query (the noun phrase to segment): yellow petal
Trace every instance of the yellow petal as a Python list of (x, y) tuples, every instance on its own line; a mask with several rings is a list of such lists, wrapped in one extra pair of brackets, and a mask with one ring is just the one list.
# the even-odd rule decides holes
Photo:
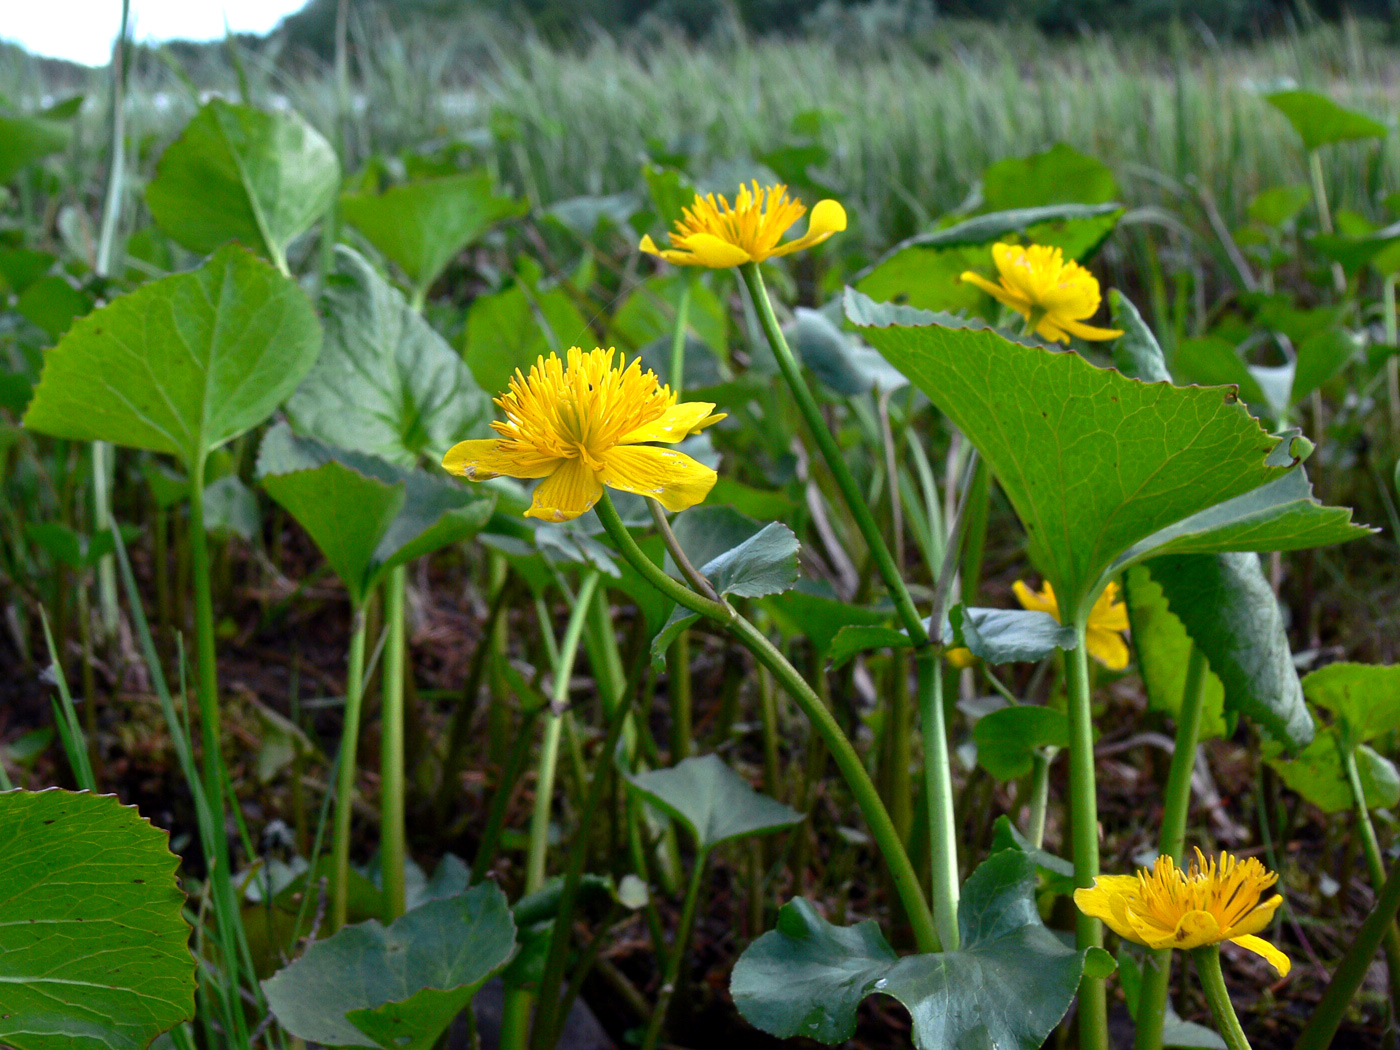
[(557, 458), (541, 457), (529, 447), (514, 441), (495, 439), (479, 439), (459, 442), (443, 456), (442, 465), (447, 471), (474, 481), (483, 481), (504, 475), (519, 478), (539, 478), (552, 474), (563, 461)]
[(1075, 889), (1074, 900), (1079, 910), (1089, 917), (1099, 919), (1120, 935), (1138, 943), (1144, 943), (1129, 920), (1127, 902), (1137, 890), (1140, 881), (1134, 876), (1116, 875), (1101, 875), (1095, 878), (1093, 887)]
[(578, 517), (592, 508), (602, 494), (602, 486), (592, 470), (579, 458), (564, 459), (560, 466), (535, 489), (531, 506), (524, 515), (551, 522), (564, 522)]
[(1267, 928), (1273, 920), (1274, 914), (1283, 901), (1282, 895), (1277, 894), (1262, 901), (1225, 931), (1225, 937), (1229, 939), (1255, 934)]
[(1119, 633), (1090, 625), (1086, 631), (1086, 644), (1088, 653), (1110, 670), (1120, 671), (1128, 666), (1130, 655), (1127, 644)]
[(1125, 631), (1130, 626), (1125, 603), (1118, 600), (1119, 592), (1117, 583), (1110, 582), (1100, 594), (1091, 611), (1089, 621), (1093, 626), (1115, 631)]
[(1030, 307), (1026, 301), (1013, 293), (1001, 284), (992, 282), (983, 276), (972, 271), (965, 271), (960, 276), (961, 281), (973, 284), (980, 288), (1001, 302), (1024, 315), (1028, 315)]
[(844, 231), (847, 226), (847, 215), (842, 205), (834, 200), (827, 199), (817, 203), (811, 211), (807, 232), (801, 237), (779, 246), (769, 253), (769, 257), (778, 257), (822, 243), (836, 232)]
[(1098, 327), (1087, 325), (1075, 320), (1063, 317), (1056, 317), (1056, 323), (1070, 334), (1087, 341), (1105, 341), (1118, 338), (1123, 335), (1123, 331)]
[(1045, 339), (1065, 343), (1069, 343), (1069, 335), (1060, 327), (1059, 320), (1055, 315), (1045, 314), (1036, 325), (1035, 331)]
[(1184, 949), (1190, 949), (1220, 942), (1223, 938), (1218, 920), (1210, 912), (1194, 910), (1185, 913), (1178, 922), (1169, 943), (1154, 945), (1154, 947), (1174, 947)]
[(1291, 962), (1285, 954), (1269, 942), (1258, 937), (1249, 935), (1231, 938), (1231, 942), (1266, 959), (1275, 969), (1281, 977), (1287, 976), (1291, 968)]
[(975, 665), (976, 658), (969, 649), (960, 647), (947, 650), (944, 655), (946, 661), (955, 668), (964, 669)]
[(714, 470), (675, 450), (635, 445), (622, 445), (607, 451), (603, 457), (603, 467), (598, 479), (609, 487), (653, 498), (669, 511), (680, 511), (703, 502), (718, 478)]
[(639, 244), (639, 250), (644, 253), (651, 254), (655, 256), (661, 256), (662, 252), (656, 245), (651, 236), (648, 234), (643, 236)]
[(1043, 592), (1032, 591), (1023, 581), (1018, 580), (1012, 587), (1022, 607), (1027, 610), (1045, 612), (1059, 620), (1058, 605), (1052, 587), (1048, 582), (1044, 584)]
[[(685, 265), (700, 265), (712, 268), (731, 268), (749, 261), (751, 257), (746, 250), (712, 234), (698, 233), (687, 236), (676, 245), (677, 250), (661, 253), (665, 259)], [(683, 253), (688, 257), (683, 261), (678, 257)]]
[(659, 418), (618, 438), (620, 444), (632, 444), (657, 441), (673, 443), (681, 441), (697, 430), (724, 417), (712, 415), (713, 403), (687, 402), (672, 406)]

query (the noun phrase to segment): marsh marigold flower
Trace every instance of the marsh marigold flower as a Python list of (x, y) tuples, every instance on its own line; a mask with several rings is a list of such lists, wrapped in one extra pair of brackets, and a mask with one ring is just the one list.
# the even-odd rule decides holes
[(567, 353), (567, 368), (556, 354), (539, 358), (527, 377), (517, 370), (506, 393), (496, 400), (507, 420), (490, 424), (500, 438), (462, 441), (451, 448), (442, 459), (444, 469), (477, 482), (496, 477), (543, 478), (525, 515), (556, 523), (573, 519), (592, 509), (606, 486), (654, 498), (670, 511), (684, 510), (703, 501), (716, 481), (716, 471), (675, 450), (655, 447), (650, 442), (676, 443), (723, 418), (711, 403), (677, 402), (677, 396), (650, 371), (642, 372), (638, 359), (614, 362), (615, 350), (596, 349), (587, 353), (574, 346)]
[(649, 235), (642, 237), (639, 250), (665, 259), (673, 264), (725, 268), (781, 256), (819, 244), (846, 228), (847, 220), (843, 207), (835, 200), (822, 200), (813, 207), (806, 234), (780, 245), (783, 234), (806, 213), (806, 208), (799, 200), (787, 198), (787, 186), (779, 185), (761, 188), (755, 179), (751, 188), (741, 187), (732, 207), (725, 196), (697, 195), (669, 236), (670, 249), (659, 249)]
[[(1089, 654), (1110, 669), (1116, 671), (1124, 669), (1129, 661), (1129, 651), (1121, 633), (1129, 628), (1126, 606), (1118, 599), (1118, 585), (1110, 582), (1099, 596), (1090, 612), (1086, 629), (1086, 644)], [(1014, 591), (1021, 605), (1028, 610), (1045, 612), (1061, 621), (1057, 600), (1050, 582), (1044, 582), (1040, 591), (1034, 591), (1021, 580), (1014, 583)]]
[(1065, 261), (1060, 248), (1037, 245), (1025, 247), (997, 242), (991, 251), (1001, 280), (997, 284), (974, 272), (963, 272), (960, 280), (976, 285), (1026, 318), (1036, 318), (1035, 332), (1052, 341), (1068, 342), (1070, 334), (1093, 342), (1121, 337), (1123, 331), (1096, 327), (1080, 323), (1100, 309), (1101, 299), (1099, 282), (1090, 272), (1073, 260)]
[(1266, 870), (1255, 857), (1241, 860), (1227, 853), (1207, 859), (1198, 848), (1189, 870), (1182, 871), (1169, 856), (1159, 856), (1152, 869), (1141, 868), (1135, 876), (1099, 875), (1091, 888), (1076, 889), (1073, 899), (1083, 914), (1102, 920), (1120, 936), (1153, 949), (1179, 948), (1190, 949), (1230, 941), (1267, 959), (1282, 977), (1291, 970), (1288, 956), (1256, 935), (1268, 926), (1283, 898), (1277, 894), (1261, 902), (1261, 894), (1276, 883), (1277, 875)]

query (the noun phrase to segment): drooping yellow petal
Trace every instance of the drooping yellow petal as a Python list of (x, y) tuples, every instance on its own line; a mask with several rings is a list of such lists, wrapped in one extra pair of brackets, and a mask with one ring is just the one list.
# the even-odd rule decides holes
[(1029, 304), (1024, 298), (1015, 294), (1002, 284), (995, 283), (972, 271), (965, 271), (960, 276), (960, 280), (966, 283), (970, 283), (980, 288), (1004, 304), (1025, 315), (1029, 313)]
[(1090, 622), (1095, 626), (1106, 630), (1117, 631), (1125, 631), (1130, 627), (1126, 606), (1119, 598), (1120, 588), (1116, 582), (1109, 582), (1100, 594), (1090, 613)]
[(1266, 959), (1275, 969), (1281, 978), (1288, 975), (1291, 969), (1291, 962), (1287, 955), (1266, 940), (1253, 935), (1245, 935), (1239, 937), (1231, 938), (1231, 942)]
[(847, 224), (847, 217), (844, 208), (834, 200), (827, 199), (817, 203), (812, 211), (807, 232), (802, 237), (782, 245), (770, 252), (770, 257), (782, 256), (820, 244), (831, 237), (835, 233), (845, 231)]
[(574, 519), (589, 511), (601, 496), (603, 488), (594, 472), (580, 459), (566, 459), (559, 468), (536, 487), (531, 507), (525, 512), (525, 516), (558, 523)]
[(674, 251), (665, 254), (669, 261), (676, 261), (681, 252), (686, 253), (685, 265), (698, 265), (710, 268), (728, 268), (737, 266), (749, 261), (753, 257), (743, 247), (729, 242), (718, 236), (706, 233), (697, 233), (678, 240), (673, 238)]
[(818, 244), (846, 227), (846, 214), (840, 203), (830, 200), (821, 201), (813, 210), (806, 235), (785, 244), (780, 243), (783, 234), (807, 212), (802, 202), (787, 197), (787, 187), (780, 185), (761, 188), (755, 180), (751, 186), (741, 186), (732, 206), (724, 196), (697, 195), (669, 235), (670, 249), (659, 249), (649, 235), (642, 238), (639, 249), (679, 265), (697, 265), (712, 268), (730, 268), (750, 261), (759, 262)]
[(605, 454), (599, 480), (607, 486), (655, 499), (670, 512), (682, 511), (703, 502), (718, 478), (715, 471), (684, 454), (671, 449), (634, 445), (619, 445)]
[(1209, 912), (1201, 910), (1188, 911), (1180, 917), (1169, 941), (1153, 945), (1153, 947), (1173, 947), (1187, 950), (1209, 944), (1217, 944), (1223, 939), (1221, 927), (1217, 918)]
[(1024, 581), (1017, 580), (1012, 587), (1023, 609), (1047, 613), (1059, 620), (1059, 613), (1057, 601), (1052, 587), (1048, 581), (1044, 583), (1041, 591), (1032, 591)]
[(1127, 911), (1128, 900), (1138, 887), (1138, 878), (1134, 876), (1118, 875), (1098, 875), (1092, 887), (1075, 889), (1074, 902), (1084, 914), (1102, 921), (1121, 936), (1136, 940), (1135, 932)]
[(536, 450), (519, 442), (499, 439), (478, 439), (459, 442), (444, 455), (441, 465), (449, 472), (472, 481), (482, 481), (501, 476), (529, 479), (544, 477), (554, 472), (563, 461), (558, 457), (542, 455)]
[(1224, 936), (1228, 939), (1256, 934), (1265, 929), (1272, 923), (1274, 914), (1283, 901), (1283, 896), (1276, 895), (1260, 902), (1252, 908), (1246, 908), (1238, 919), (1227, 915)]
[(1087, 325), (1067, 318), (1060, 321), (1061, 326), (1069, 333), (1081, 339), (1088, 341), (1105, 341), (1119, 338), (1124, 334), (1122, 330), (1104, 328)]
[(631, 444), (656, 441), (674, 443), (681, 441), (691, 434), (724, 418), (724, 414), (713, 415), (714, 403), (688, 402), (672, 406), (660, 417), (618, 438), (619, 444)]
[(1127, 667), (1130, 659), (1130, 653), (1127, 645), (1119, 632), (1091, 625), (1086, 631), (1086, 646), (1089, 654), (1110, 670), (1121, 671)]

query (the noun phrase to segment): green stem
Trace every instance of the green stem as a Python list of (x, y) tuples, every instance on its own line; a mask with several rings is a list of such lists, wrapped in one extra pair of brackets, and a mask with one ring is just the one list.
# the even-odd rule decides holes
[(1396, 347), (1400, 340), (1400, 335), (1398, 331), (1396, 293), (1397, 281), (1400, 281), (1400, 271), (1386, 275), (1383, 284), (1384, 326), (1386, 343), (1391, 349), (1386, 359), (1386, 372), (1387, 390), (1391, 428), (1392, 448), (1400, 447), (1400, 357)]
[(381, 717), (381, 841), (382, 887), (386, 917), (390, 922), (402, 915), (406, 904), (405, 864), (406, 860), (404, 735), (405, 613), (406, 566), (400, 564), (389, 571), (385, 588), (385, 618), (387, 635), (381, 679), (382, 694)]
[(704, 875), (707, 869), (708, 852), (703, 850), (693, 863), (680, 918), (671, 952), (667, 960), (661, 988), (644, 1037), (641, 1050), (654, 1050), (664, 1027), (667, 1012), (679, 979), (695, 920), (698, 902)]
[[(1319, 226), (1324, 234), (1332, 234), (1334, 230), (1333, 223), (1327, 196), (1320, 152), (1315, 149), (1309, 152), (1309, 167), (1311, 182), (1319, 219)], [(1347, 285), (1345, 274), (1340, 262), (1334, 261), (1331, 266), (1334, 282), (1334, 286), (1338, 294), (1345, 294)]]
[(669, 696), (671, 704), (671, 749), (673, 762), (679, 762), (691, 755), (693, 690), (690, 672), (691, 652), (689, 629), (680, 631), (672, 647), (668, 662), (670, 670)]
[[(1159, 836), (1159, 854), (1170, 857), (1179, 864), (1183, 859), (1186, 829), (1190, 810), (1191, 783), (1199, 740), (1207, 678), (1205, 656), (1198, 647), (1193, 646), (1189, 657), (1181, 705), (1178, 713), (1175, 743), (1165, 791), (1163, 816)], [(1142, 980), (1136, 1022), (1134, 1050), (1161, 1050), (1172, 960), (1170, 949), (1151, 952)]]
[(1192, 950), (1191, 954), (1207, 1000), (1220, 1032), (1229, 1050), (1251, 1050), (1250, 1045), (1242, 1029), (1230, 999), (1221, 968), (1219, 944), (1211, 944)]
[(757, 264), (749, 261), (738, 269), (752, 297), (760, 323), (773, 350), (781, 371), (796, 400), (798, 407), (840, 490), (857, 527), (868, 547), (873, 561), (890, 594), (902, 624), (916, 648), (926, 644), (928, 636), (911, 596), (863, 493), (848, 467), (834, 438), (822, 417), (820, 407), (804, 381), (799, 365), (782, 333)]
[(1056, 748), (1037, 749), (1032, 759), (1031, 790), (1028, 814), (1028, 837), (1033, 846), (1038, 849), (1043, 847), (1047, 808), (1050, 766), (1055, 754)]
[(680, 299), (677, 305), (672, 335), (669, 364), (668, 384), (679, 400), (683, 390), (686, 346), (686, 335), (693, 277), (687, 272), (681, 276), (682, 283)]
[[(189, 478), (190, 513), (188, 542), (191, 550), (191, 571), (195, 602), (197, 679), (197, 697), (200, 713), (203, 748), (203, 780), (208, 803), (217, 821), (217, 826), (222, 829), (224, 811), (221, 773), (221, 732), (209, 555), (204, 523), (203, 495), (204, 491), (205, 459), (201, 455), (192, 466)], [(216, 846), (220, 852), (216, 859), (228, 871), (227, 837), (221, 833), (216, 836)]]
[[(1343, 741), (1345, 730), (1343, 726), (1336, 736), (1338, 751), (1344, 766), (1350, 788), (1369, 876), (1373, 887), (1377, 892), (1386, 880), (1381, 851), (1367, 805), (1354, 750)], [(1385, 930), (1382, 946), (1386, 958), (1389, 977), (1392, 1016), (1400, 1017), (1400, 930), (1392, 921)]]
[(346, 924), (348, 913), (349, 853), (351, 823), (356, 777), (356, 758), (362, 701), (366, 634), (366, 618), (361, 605), (354, 610), (348, 661), (344, 716), (337, 775), (336, 801), (332, 845), (332, 909), (329, 933), (334, 933)]
[(588, 569), (584, 575), (576, 595), (555, 666), (550, 710), (546, 717), (543, 741), (537, 769), (536, 793), (530, 828), (525, 893), (532, 893), (542, 888), (545, 881), (549, 823), (564, 709), (567, 704), (569, 685), (583, 629), (599, 576), (597, 569)]
[[(1091, 887), (1099, 871), (1098, 828), (1089, 673), (1085, 623), (1082, 616), (1076, 624), (1077, 646), (1065, 654), (1067, 700), (1070, 728), (1070, 785), (1072, 850), (1076, 887)], [(1079, 1050), (1107, 1050), (1108, 1042), (1105, 987), (1102, 979), (1085, 976), (1081, 982), (1079, 1001)], [(1076, 939), (1079, 949), (1102, 946), (1102, 926), (1098, 920), (1077, 911), (1076, 922)]]
[(907, 854), (888, 813), (858, 753), (813, 688), (760, 631), (726, 604), (707, 599), (669, 577), (640, 549), (619, 516), (606, 491), (595, 508), (603, 525), (627, 562), (654, 587), (675, 602), (726, 627), (776, 679), (801, 708), (832, 755), (858, 805), (881, 852), (908, 915), (921, 953), (937, 951), (939, 943), (933, 918)]
[(942, 685), (943, 681), (941, 657), (931, 648), (918, 654), (920, 714), (923, 728), (924, 768), (932, 862), (932, 883), (934, 911), (940, 941), (945, 951), (957, 950), (960, 942), (957, 915), (959, 892), (956, 833)]

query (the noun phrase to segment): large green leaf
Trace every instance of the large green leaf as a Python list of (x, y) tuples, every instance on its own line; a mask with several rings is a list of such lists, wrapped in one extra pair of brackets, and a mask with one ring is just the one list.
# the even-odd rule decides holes
[[(1084, 614), (1111, 574), (1156, 552), (1289, 549), (1351, 539), (1363, 532), (1349, 523), (1349, 512), (1323, 508), (1289, 481), (1288, 468), (1265, 463), (1279, 442), (1250, 417), (1231, 390), (1147, 384), (1095, 366), (1077, 354), (1020, 345), (989, 331), (943, 327), (928, 320), (921, 326), (862, 326), (867, 339), (943, 410), (983, 454), (1028, 531), (1032, 557), (1054, 585), (1067, 619)], [(879, 307), (860, 303), (860, 293), (847, 289), (848, 312), (864, 321), (880, 320)]]
[(188, 946), (190, 930), (182, 915), (184, 899), (174, 876), (179, 861), (168, 849), (168, 836), (115, 797), (52, 790), (0, 792), (0, 841), (6, 844), (0, 876), (0, 1043), (22, 1050), (144, 1050), (158, 1034), (194, 1015), (195, 963)]
[(1332, 664), (1311, 673), (1302, 682), (1302, 690), (1310, 701), (1346, 723), (1349, 737), (1353, 743), (1359, 743), (1400, 728), (1400, 666), (1384, 666), (1342, 662)]
[(424, 455), (436, 462), (452, 444), (479, 431), (489, 417), (490, 403), (456, 353), (359, 254), (343, 246), (337, 250), (337, 268), (327, 284), (324, 301), (326, 345), (318, 363), (287, 403), (287, 412), (296, 430), (331, 445), (361, 452), (410, 468)]
[(780, 1038), (802, 1036), (832, 1044), (851, 1038), (855, 1031), (857, 1006), (867, 995), (878, 992), (897, 998), (911, 1012), (914, 1045), (921, 1050), (964, 1048), (983, 1050), (1036, 1050), (1068, 1010), (1088, 961), (1097, 976), (1111, 971), (1111, 959), (1098, 948), (1076, 953), (1043, 925), (1035, 905), (1036, 869), (1030, 855), (1006, 849), (984, 862), (964, 885), (958, 911), (962, 945), (957, 951), (897, 958), (872, 920), (844, 929), (827, 923), (809, 902), (797, 898), (780, 910), (778, 927), (752, 943), (734, 967), (730, 989), (736, 1005), (751, 1025)]
[(273, 260), (284, 260), (287, 246), (325, 212), (334, 199), (341, 170), (332, 146), (295, 113), (269, 113), (215, 98), (202, 107), (161, 157), (155, 178), (146, 189), (146, 200), (158, 224), (177, 242), (197, 252), (209, 253), (231, 239), (266, 252)]
[(968, 607), (960, 603), (950, 610), (948, 643), (955, 647), (964, 647), (988, 663), (1033, 662), (1047, 658), (1059, 650), (1069, 650), (1076, 647), (1077, 635), (1072, 627), (1062, 625), (1047, 613), (1035, 611)]
[(66, 148), (71, 138), (71, 127), (66, 123), (38, 116), (30, 117), (0, 114), (0, 184), (8, 183), (25, 165)]
[(43, 374), (25, 418), (26, 427), (56, 436), (81, 440), (100, 440), (174, 454), (190, 469), (212, 449), (265, 420), (313, 366), (321, 345), (321, 330), (310, 302), (295, 283), (244, 250), (232, 246), (219, 250), (197, 270), (153, 281), (79, 320), (46, 356)]
[(868, 627), (886, 623), (891, 617), (890, 613), (851, 604), (835, 598), (807, 592), (799, 587), (764, 599), (762, 605), (770, 614), (779, 630), (788, 638), (804, 638), (821, 656), (832, 656), (835, 641), (848, 627)]
[(432, 901), (410, 911), (386, 928), (375, 920), (344, 928), (331, 938), (313, 943), (301, 957), (262, 984), (271, 1010), (285, 1030), (299, 1038), (332, 1046), (382, 1047), (386, 1050), (429, 1050), (483, 983), (508, 962), (515, 948), (515, 926), (503, 892), (489, 881), (456, 896)]
[(715, 754), (685, 759), (672, 768), (624, 775), (629, 786), (643, 798), (684, 825), (694, 837), (698, 850), (705, 853), (721, 843), (746, 836), (776, 832), (792, 826), (805, 819), (802, 813), (757, 792)]
[(1324, 145), (1350, 140), (1386, 137), (1386, 126), (1365, 115), (1342, 107), (1323, 95), (1301, 90), (1275, 92), (1266, 96), (1266, 100), (1287, 118), (1301, 138), (1306, 149), (1312, 151)]
[(790, 343), (805, 364), (828, 388), (845, 397), (865, 393), (877, 388), (882, 391), (892, 391), (908, 385), (908, 381), (878, 353), (843, 331), (823, 312), (799, 307), (794, 311), (794, 321), (784, 331)]
[(989, 210), (997, 211), (1070, 203), (1097, 205), (1112, 201), (1118, 192), (1116, 181), (1110, 169), (1101, 162), (1078, 152), (1064, 143), (1056, 143), (1047, 150), (1025, 157), (1007, 158), (993, 164), (984, 171), (982, 179), (984, 196)]
[[(690, 273), (673, 273), (655, 275), (642, 282), (621, 304), (609, 322), (606, 345), (614, 345), (632, 357), (657, 340), (665, 340), (667, 358), (679, 302), (685, 290), (689, 286), (689, 301), (687, 311), (687, 328), (712, 352), (722, 356), (727, 349), (729, 318), (727, 306), (703, 283)], [(709, 380), (688, 362), (683, 386), (694, 387)], [(566, 337), (576, 340), (578, 336), (570, 334)], [(669, 382), (669, 376), (662, 376), (663, 381)]]
[(462, 355), (480, 387), (494, 396), (505, 391), (510, 378), (518, 369), (526, 374), (539, 357), (556, 351), (562, 356), (571, 345), (583, 346), (593, 340), (592, 329), (576, 304), (561, 287), (542, 292), (527, 289), (521, 282), (499, 292), (481, 297), (472, 302), (463, 336)]
[(307, 531), (347, 587), (353, 604), (361, 605), (383, 571), (475, 534), (490, 517), (494, 500), (479, 489), (463, 489), (440, 477), (402, 468), (370, 456), (337, 449), (296, 435), (283, 423), (268, 430), (259, 452), (258, 473), (263, 486)]
[(973, 736), (977, 746), (977, 762), (998, 780), (1007, 781), (1027, 775), (1031, 770), (1034, 756), (1046, 747), (1060, 748), (1069, 747), (1069, 726), (1066, 714), (1055, 709), (1031, 705), (1001, 708), (980, 718), (973, 727)]
[[(1340, 813), (1354, 808), (1349, 781), (1339, 751), (1339, 728), (1327, 727), (1317, 732), (1313, 742), (1294, 759), (1285, 759), (1280, 756), (1276, 745), (1267, 744), (1263, 754), (1287, 786), (1327, 813)], [(1370, 809), (1396, 806), (1400, 801), (1400, 774), (1392, 762), (1365, 744), (1356, 747), (1355, 754), (1364, 797)]]
[(341, 197), (341, 213), (381, 252), (403, 270), (413, 288), (420, 293), (430, 287), (452, 259), (496, 221), (524, 213), (525, 202), (495, 195), (490, 174), (474, 173), (430, 179), (390, 188), (381, 194), (346, 194)]

